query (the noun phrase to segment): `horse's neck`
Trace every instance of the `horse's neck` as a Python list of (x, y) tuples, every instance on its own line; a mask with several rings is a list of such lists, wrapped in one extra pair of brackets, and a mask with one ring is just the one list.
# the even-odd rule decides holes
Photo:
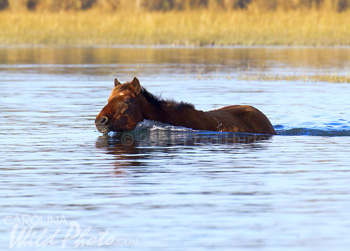
[(163, 123), (169, 124), (177, 126), (181, 126), (190, 128), (198, 130), (209, 130), (213, 131), (217, 130), (218, 124), (217, 120), (210, 115), (209, 113), (197, 110), (193, 108), (184, 108), (177, 110), (168, 109), (165, 107), (156, 107), (152, 104), (147, 101), (144, 97), (141, 97), (140, 102), (142, 112), (144, 119), (159, 121)]

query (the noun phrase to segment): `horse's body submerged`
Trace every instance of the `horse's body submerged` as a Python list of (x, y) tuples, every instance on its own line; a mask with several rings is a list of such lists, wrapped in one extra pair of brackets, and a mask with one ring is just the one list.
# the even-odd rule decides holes
[(205, 112), (195, 109), (192, 104), (180, 102), (180, 103), (170, 100), (163, 100), (153, 95), (141, 86), (137, 78), (135, 78), (130, 82), (122, 84), (115, 78), (115, 86), (109, 98), (108, 103), (102, 110), (96, 118), (95, 123), (98, 130), (103, 133), (107, 133), (110, 131), (129, 131), (134, 129), (138, 123), (145, 119), (157, 121), (177, 126), (181, 126), (198, 130), (249, 133), (269, 134), (273, 135), (277, 133), (266, 116), (257, 109), (251, 106), (244, 105), (236, 105), (224, 107), (220, 109)]

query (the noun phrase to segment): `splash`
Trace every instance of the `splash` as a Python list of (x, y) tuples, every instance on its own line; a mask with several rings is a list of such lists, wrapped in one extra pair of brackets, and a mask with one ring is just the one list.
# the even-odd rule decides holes
[(171, 125), (156, 121), (147, 120), (143, 120), (145, 121), (140, 122), (135, 129), (136, 130), (140, 130), (159, 131), (172, 131), (187, 132), (191, 132), (196, 130), (184, 127), (176, 126)]
[[(346, 129), (319, 128), (295, 128), (285, 129), (284, 126), (279, 125), (275, 127), (277, 135), (288, 136), (318, 136), (333, 137), (346, 136), (350, 136), (350, 129), (346, 128)], [(145, 120), (143, 122), (139, 123), (135, 130), (159, 131), (180, 132), (194, 132), (198, 133), (200, 132), (205, 134), (205, 131), (198, 131), (188, 128), (170, 125), (155, 121)], [(212, 133), (211, 131), (206, 133)], [(220, 132), (216, 132), (216, 134), (218, 133)]]

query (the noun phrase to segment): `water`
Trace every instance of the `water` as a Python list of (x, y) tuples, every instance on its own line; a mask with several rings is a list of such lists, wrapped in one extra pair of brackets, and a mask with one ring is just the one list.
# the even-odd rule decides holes
[[(347, 250), (350, 244), (350, 213), (349, 178), (350, 110), (349, 85), (295, 81), (282, 81), (272, 82), (239, 80), (240, 74), (331, 74), (348, 75), (350, 70), (350, 48), (344, 48), (166, 48), (126, 48), (0, 48), (0, 117), (1, 169), (0, 184), (0, 249), (5, 250), (13, 246), (21, 250), (101, 249), (172, 250)], [(147, 121), (140, 124), (127, 138), (117, 134), (103, 136), (95, 129), (94, 118), (105, 105), (116, 75), (121, 82), (131, 80), (135, 75), (150, 92), (195, 104), (197, 109), (207, 110), (234, 104), (251, 104), (263, 111), (271, 120), (279, 135), (270, 137), (194, 131)]]

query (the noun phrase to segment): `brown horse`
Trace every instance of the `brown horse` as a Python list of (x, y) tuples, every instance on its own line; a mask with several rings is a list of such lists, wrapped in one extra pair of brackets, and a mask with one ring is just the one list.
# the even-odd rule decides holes
[(108, 100), (108, 104), (103, 108), (96, 118), (95, 124), (99, 132), (106, 133), (113, 131), (119, 132), (133, 130), (137, 124), (145, 119), (157, 121), (176, 126), (181, 126), (198, 130), (230, 132), (266, 134), (275, 135), (276, 133), (268, 118), (256, 108), (246, 105), (237, 105), (224, 107), (220, 109), (205, 112), (195, 109), (192, 104), (161, 99), (148, 92), (145, 88), (141, 87), (139, 80), (135, 77), (132, 81), (122, 85), (116, 78), (114, 82), (115, 86)]

